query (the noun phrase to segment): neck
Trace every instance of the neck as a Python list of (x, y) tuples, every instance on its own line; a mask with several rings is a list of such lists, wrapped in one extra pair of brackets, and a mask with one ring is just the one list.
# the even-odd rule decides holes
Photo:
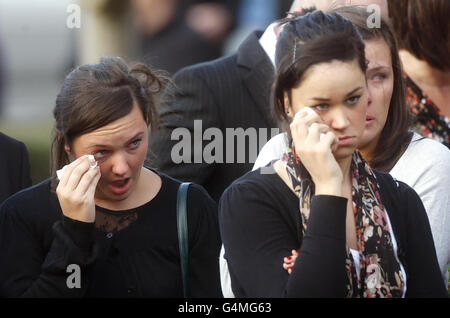
[(351, 166), (352, 160), (352, 156), (350, 156), (350, 157), (339, 160), (337, 160), (342, 172), (343, 178), (342, 184), (344, 185), (348, 184), (349, 180), (350, 180)]
[(421, 85), (443, 89), (445, 88), (450, 89), (450, 72), (441, 70), (434, 68), (424, 61), (419, 59), (409, 52), (405, 50), (400, 50), (399, 54), (403, 65), (404, 70), (408, 75), (417, 85)]
[(379, 140), (379, 136), (378, 136), (366, 144), (364, 145), (360, 145), (358, 148), (359, 151), (367, 162), (370, 164), (375, 156), (375, 150)]

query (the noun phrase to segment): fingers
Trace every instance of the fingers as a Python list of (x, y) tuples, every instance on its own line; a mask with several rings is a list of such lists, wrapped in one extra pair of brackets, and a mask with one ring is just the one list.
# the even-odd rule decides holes
[(83, 163), (86, 158), (86, 156), (81, 156), (66, 166), (64, 170), (64, 173), (61, 178), (59, 184), (60, 185), (64, 187), (66, 186), (69, 180), (72, 173), (79, 165)]
[(308, 112), (304, 111), (298, 111), (295, 115), (291, 124), (290, 123), (291, 134), (295, 143), (295, 141), (300, 142), (306, 139), (308, 135), (308, 131), (310, 126), (315, 123), (322, 124), (321, 118), (313, 111)]
[(97, 167), (90, 169), (86, 172), (85, 172), (78, 185), (76, 189), (80, 194), (84, 194), (88, 192), (95, 192), (95, 188), (101, 176), (100, 169), (97, 165)]
[(309, 125), (307, 139), (309, 139), (314, 142), (320, 142), (322, 139), (324, 135), (325, 134), (330, 131), (330, 127), (324, 124), (314, 123), (312, 123), (310, 127)]
[(321, 140), (325, 145), (334, 151), (336, 150), (339, 142), (339, 140), (333, 132), (330, 131), (326, 133)]
[(66, 186), (69, 191), (71, 190), (74, 191), (78, 186), (81, 180), (85, 174), (89, 171), (90, 171), (91, 162), (90, 161), (87, 157), (83, 157), (80, 163), (76, 165), (77, 166), (72, 169), (72, 171), (66, 171), (66, 172), (69, 176)]

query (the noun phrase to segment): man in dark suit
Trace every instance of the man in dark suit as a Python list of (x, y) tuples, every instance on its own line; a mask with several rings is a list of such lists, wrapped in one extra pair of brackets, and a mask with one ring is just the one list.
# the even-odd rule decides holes
[[(258, 132), (262, 129), (269, 130), (266, 136), (270, 138), (270, 128), (276, 128), (277, 124), (271, 115), (269, 99), (271, 86), (274, 75), (274, 67), (263, 49), (258, 43), (258, 39), (263, 32), (254, 32), (239, 47), (237, 54), (210, 62), (203, 63), (183, 69), (174, 76), (175, 91), (168, 103), (164, 103), (160, 109), (160, 116), (161, 124), (159, 129), (152, 129), (150, 137), (150, 151), (149, 160), (150, 166), (157, 168), (161, 171), (181, 180), (190, 181), (203, 185), (214, 199), (218, 200), (226, 187), (239, 177), (251, 170), (253, 163), (249, 159), (249, 146), (239, 149), (237, 141), (232, 145), (226, 142), (226, 128), (241, 128), (245, 131), (249, 128)], [(200, 139), (201, 146), (198, 145), (199, 140), (194, 134), (202, 134), (209, 128), (218, 128), (222, 133), (222, 142), (223, 148), (222, 159), (209, 164), (203, 155), (203, 150), (212, 141)], [(186, 162), (178, 164), (174, 162), (172, 150), (180, 140), (171, 140), (172, 131), (180, 127), (187, 128), (192, 136), (190, 163)], [(194, 131), (195, 120), (201, 120), (202, 131)], [(237, 155), (242, 152), (245, 154), (245, 162), (237, 163)], [(227, 162), (226, 158), (230, 151), (234, 151), (234, 159)], [(247, 143), (259, 143), (259, 135), (256, 140), (248, 140)]]
[(30, 167), (27, 148), (23, 143), (1, 133), (0, 134), (0, 205), (10, 196), (19, 191), (27, 187), (31, 186), (32, 183), (30, 173)]
[[(259, 152), (265, 142), (278, 132), (278, 126), (271, 113), (270, 104), (270, 94), (272, 82), (274, 78), (274, 60), (276, 41), (276, 34), (280, 32), (276, 23), (268, 27), (261, 42), (262, 32), (255, 31), (241, 44), (237, 53), (231, 56), (185, 68), (176, 73), (173, 80), (176, 87), (171, 98), (160, 107), (161, 126), (151, 130), (148, 164), (173, 177), (185, 181), (190, 181), (203, 185), (214, 199), (218, 200), (227, 186), (251, 169), (256, 158), (255, 149)], [(314, 6), (318, 9), (326, 10), (340, 5), (378, 3), (383, 3), (387, 0), (294, 0), (290, 12)], [(186, 143), (181, 136), (190, 135), (190, 147), (181, 147), (180, 142)], [(234, 138), (231, 130), (235, 131), (240, 128), (244, 129)], [(235, 139), (245, 139), (245, 144)], [(244, 155), (244, 162), (237, 157)], [(216, 142), (219, 146), (215, 147), (211, 146)], [(220, 132), (221, 136), (215, 133)]]

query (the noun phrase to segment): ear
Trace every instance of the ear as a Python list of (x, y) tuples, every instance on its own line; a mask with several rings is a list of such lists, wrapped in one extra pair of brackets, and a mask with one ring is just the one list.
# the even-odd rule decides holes
[(71, 149), (69, 145), (66, 143), (64, 145), (64, 149), (68, 155), (71, 153)]
[(288, 93), (284, 93), (284, 108), (285, 114), (286, 114), (288, 118), (293, 118), (293, 112), (288, 95), (286, 94)]

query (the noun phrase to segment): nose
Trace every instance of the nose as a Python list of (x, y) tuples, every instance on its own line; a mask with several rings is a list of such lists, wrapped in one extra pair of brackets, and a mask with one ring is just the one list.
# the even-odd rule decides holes
[(117, 153), (119, 154), (115, 154), (111, 161), (112, 166), (111, 167), (113, 173), (118, 176), (122, 176), (126, 175), (129, 170), (129, 166), (127, 160), (126, 155), (121, 153)]
[(334, 129), (337, 130), (342, 130), (346, 129), (349, 125), (349, 121), (347, 111), (342, 105), (341, 107), (337, 107), (329, 114), (330, 116), (331, 123), (329, 126)]

